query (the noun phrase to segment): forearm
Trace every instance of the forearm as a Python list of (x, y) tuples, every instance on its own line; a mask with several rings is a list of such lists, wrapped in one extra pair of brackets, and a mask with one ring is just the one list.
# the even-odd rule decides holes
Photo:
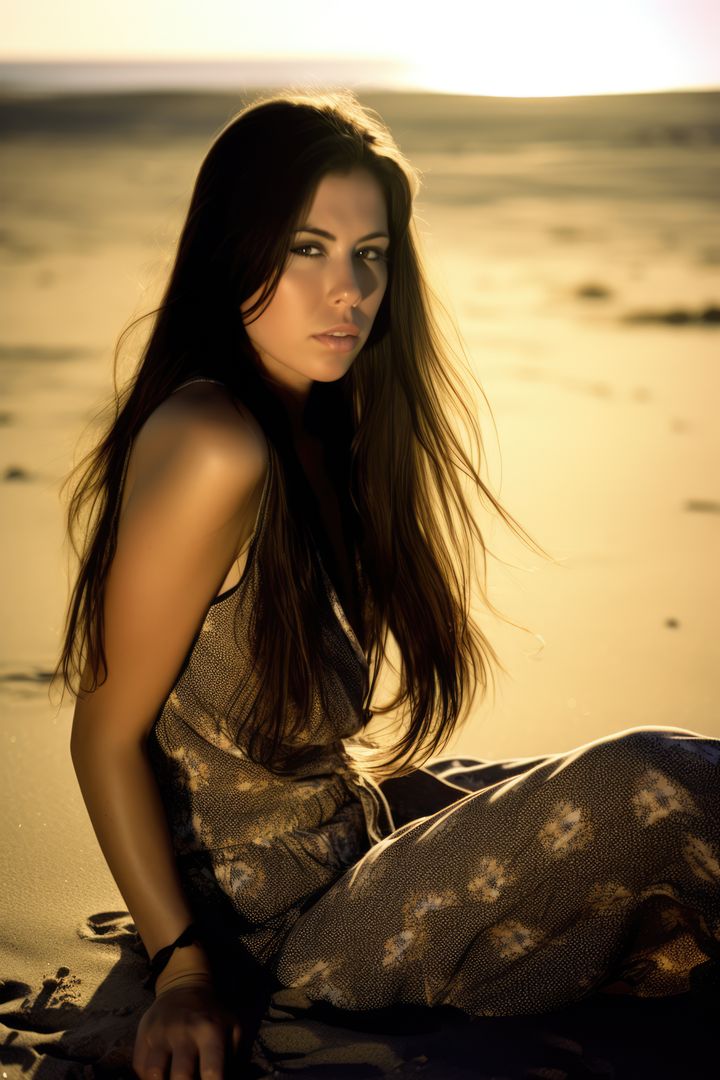
[[(164, 808), (147, 754), (140, 743), (109, 739), (102, 729), (87, 724), (80, 734), (73, 732), (72, 758), (81, 791), (101, 849), (150, 957), (162, 947), (175, 940), (192, 919), (192, 913), (183, 892)], [(191, 945), (174, 951), (158, 982), (158, 986), (184, 971), (210, 971), (207, 955), (201, 947)]]

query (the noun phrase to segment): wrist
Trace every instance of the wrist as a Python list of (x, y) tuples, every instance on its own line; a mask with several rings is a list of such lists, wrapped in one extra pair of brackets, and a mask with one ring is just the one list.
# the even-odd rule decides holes
[(188, 971), (172, 976), (166, 977), (164, 972), (157, 980), (155, 990), (156, 999), (171, 991), (182, 989), (202, 988), (213, 987), (213, 978), (209, 971), (202, 969), (195, 971)]
[(211, 973), (211, 967), (207, 951), (200, 943), (194, 942), (181, 948), (176, 948), (172, 953), (157, 978), (157, 985), (172, 977), (190, 972), (200, 972)]
[(191, 921), (176, 940), (158, 950), (150, 961), (150, 972), (144, 984), (148, 989), (155, 990), (161, 977), (163, 984), (172, 977), (190, 972), (202, 971), (210, 973), (211, 965), (197, 924)]

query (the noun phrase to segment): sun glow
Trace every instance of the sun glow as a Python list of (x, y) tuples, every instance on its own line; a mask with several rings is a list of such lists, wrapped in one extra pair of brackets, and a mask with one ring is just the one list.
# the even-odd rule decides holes
[[(270, 82), (247, 82), (253, 86), (303, 82), (400, 88), (462, 94), (516, 97), (624, 93), (715, 86), (720, 82), (720, 3), (716, 0), (611, 0), (593, 4), (575, 0), (451, 0), (419, 5), (415, 0), (365, 0), (350, 30), (333, 16), (328, 0), (279, 0), (247, 10), (235, 0), (207, 0), (201, 18), (196, 0), (172, 0), (172, 4), (127, 0), (121, 5), (101, 5), (95, 0), (9, 0), (14, 11), (3, 41), (3, 59), (195, 61), (236, 63), (239, 83), (261, 75)], [(296, 61), (295, 74), (287, 75), (286, 61)]]
[(653, 17), (652, 4), (646, 0), (620, 7), (610, 2), (596, 9), (572, 0), (558, 0), (544, 4), (507, 3), (490, 7), (469, 8), (464, 29), (452, 23), (452, 39), (447, 48), (422, 48), (418, 39), (410, 61), (415, 84), (440, 92), (508, 96), (546, 96), (621, 92), (668, 88), (683, 82), (682, 57), (668, 21)]

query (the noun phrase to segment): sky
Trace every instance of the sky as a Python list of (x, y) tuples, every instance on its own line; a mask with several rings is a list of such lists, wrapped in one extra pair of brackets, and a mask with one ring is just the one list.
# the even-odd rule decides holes
[(524, 96), (566, 95), (720, 87), (720, 0), (434, 0), (364, 0), (350, 7), (325, 0), (108, 0), (0, 0), (3, 30), (0, 60), (214, 60), (307, 58), (388, 60), (405, 66), (409, 80), (424, 88), (454, 93)]

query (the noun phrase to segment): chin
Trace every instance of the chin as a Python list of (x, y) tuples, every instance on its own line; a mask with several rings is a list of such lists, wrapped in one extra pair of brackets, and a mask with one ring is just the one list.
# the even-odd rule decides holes
[(349, 362), (342, 370), (328, 371), (318, 376), (313, 376), (313, 381), (317, 382), (328, 383), (335, 382), (344, 377), (353, 365), (353, 362)]

